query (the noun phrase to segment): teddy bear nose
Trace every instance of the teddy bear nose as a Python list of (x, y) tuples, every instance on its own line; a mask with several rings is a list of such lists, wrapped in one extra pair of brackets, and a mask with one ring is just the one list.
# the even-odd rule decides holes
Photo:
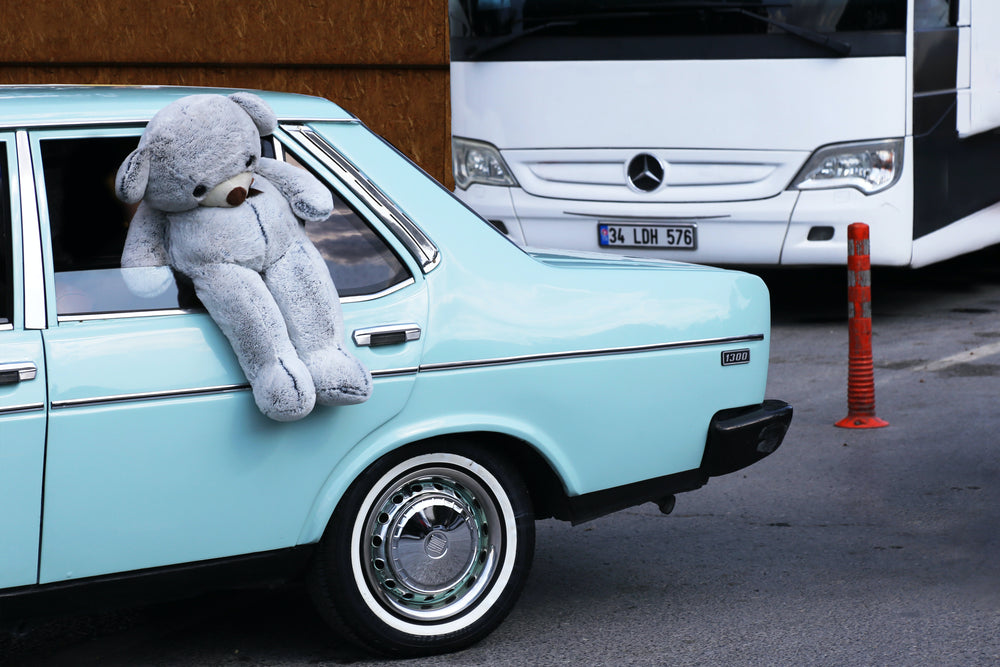
[(238, 206), (246, 200), (247, 196), (247, 190), (242, 187), (236, 187), (229, 192), (226, 198), (228, 204), (233, 207)]

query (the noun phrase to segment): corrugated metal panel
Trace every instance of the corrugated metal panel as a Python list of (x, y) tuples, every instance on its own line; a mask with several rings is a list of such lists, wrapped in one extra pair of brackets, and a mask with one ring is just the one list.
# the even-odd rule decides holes
[(287, 0), (257, 0), (236, 5), (215, 0), (192, 2), (156, 0), (136, 4), (130, 0), (96, 0), (91, 3), (66, 3), (59, 0), (37, 0), (30, 4), (7, 7), (0, 25), (0, 84), (77, 83), (191, 85), (274, 90), (318, 95), (333, 100), (392, 142), (433, 176), (450, 184), (450, 142), (447, 4), (436, 0), (401, 3), (388, 0), (335, 0), (307, 2)]

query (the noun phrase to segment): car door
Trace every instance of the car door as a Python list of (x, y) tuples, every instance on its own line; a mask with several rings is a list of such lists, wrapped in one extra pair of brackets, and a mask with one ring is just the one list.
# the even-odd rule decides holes
[[(42, 299), (39, 282), (26, 289), (21, 249), (25, 244), (21, 227), (21, 203), (14, 135), (0, 132), (0, 588), (32, 584), (37, 582), (38, 551), (45, 435), (46, 395), (44, 358), (40, 331), (26, 327), (24, 297)], [(28, 198), (31, 198), (30, 165), (25, 171), (28, 175)], [(37, 233), (26, 244), (36, 247)]]
[(50, 402), (40, 573), (41, 583), (280, 549), (295, 545), (323, 486), (340, 461), (360, 439), (396, 414), (408, 398), (414, 375), (398, 369), (416, 369), (420, 354), (420, 339), (382, 347), (354, 346), (350, 332), (409, 322), (418, 331), (426, 315), (426, 292), (418, 269), (361, 203), (329, 174), (322, 174), (334, 189), (338, 208), (328, 221), (308, 230), (331, 264), (344, 301), (345, 340), (375, 377), (373, 396), (366, 404), (333, 408), (318, 406), (310, 416), (295, 423), (277, 423), (260, 414), (227, 340), (181, 280), (158, 284), (143, 270), (120, 270), (118, 261), (130, 211), (111, 196), (112, 179), (120, 161), (135, 145), (140, 128), (36, 132), (30, 137), (46, 253), (49, 310), (44, 339), (49, 378)]

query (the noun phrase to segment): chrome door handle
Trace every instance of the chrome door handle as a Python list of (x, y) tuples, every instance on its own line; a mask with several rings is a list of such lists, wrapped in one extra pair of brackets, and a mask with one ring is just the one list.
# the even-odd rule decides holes
[(400, 344), (420, 339), (421, 331), (419, 325), (412, 323), (405, 324), (385, 325), (354, 330), (352, 337), (356, 345), (374, 347)]
[(33, 362), (16, 362), (12, 363), (0, 363), (0, 385), (11, 384), (15, 384), (24, 381), (34, 380), (37, 376), (37, 365)]

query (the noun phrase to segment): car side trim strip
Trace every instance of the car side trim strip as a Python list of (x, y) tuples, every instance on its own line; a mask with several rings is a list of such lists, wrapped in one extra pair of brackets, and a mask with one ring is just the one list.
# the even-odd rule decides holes
[(52, 401), (51, 409), (60, 409), (76, 407), (86, 407), (144, 400), (175, 398), (220, 394), (250, 390), (250, 384), (241, 384), (237, 385), (226, 385), (214, 387), (195, 388), (161, 392), (149, 392), (76, 399)]
[(0, 415), (6, 415), (32, 412), (44, 410), (46, 404), (42, 403), (33, 403), (24, 405), (4, 407), (0, 408)]
[(761, 341), (765, 338), (763, 333), (750, 335), (634, 346), (537, 354), (492, 359), (426, 364), (420, 366), (420, 372), (431, 372), (536, 362), (641, 353), (669, 350)]
[[(653, 352), (659, 351), (752, 342), (764, 340), (764, 334), (749, 335), (615, 348), (548, 353), (510, 357), (429, 364), (412, 367), (372, 370), (373, 378), (399, 377), (424, 373), (549, 361)], [(55, 410), (68, 408), (101, 406), (135, 401), (178, 398), (219, 394), (250, 390), (250, 384), (240, 384), (159, 392), (148, 392), (88, 398), (52, 401), (51, 408)], [(34, 406), (25, 406), (16, 410), (38, 409)]]
[[(51, 408), (55, 410), (69, 408), (103, 406), (138, 401), (193, 397), (248, 391), (252, 388), (249, 384), (237, 384), (212, 387), (195, 388), (158, 392), (145, 392), (76, 399), (69, 399), (52, 401)], [(417, 374), (419, 368), (414, 367), (371, 371), (374, 378), (405, 376)], [(44, 403), (37, 406), (44, 409)]]
[(379, 370), (370, 371), (373, 378), (391, 377), (397, 377), (416, 374), (421, 370), (417, 367), (411, 367), (407, 368), (403, 368)]

